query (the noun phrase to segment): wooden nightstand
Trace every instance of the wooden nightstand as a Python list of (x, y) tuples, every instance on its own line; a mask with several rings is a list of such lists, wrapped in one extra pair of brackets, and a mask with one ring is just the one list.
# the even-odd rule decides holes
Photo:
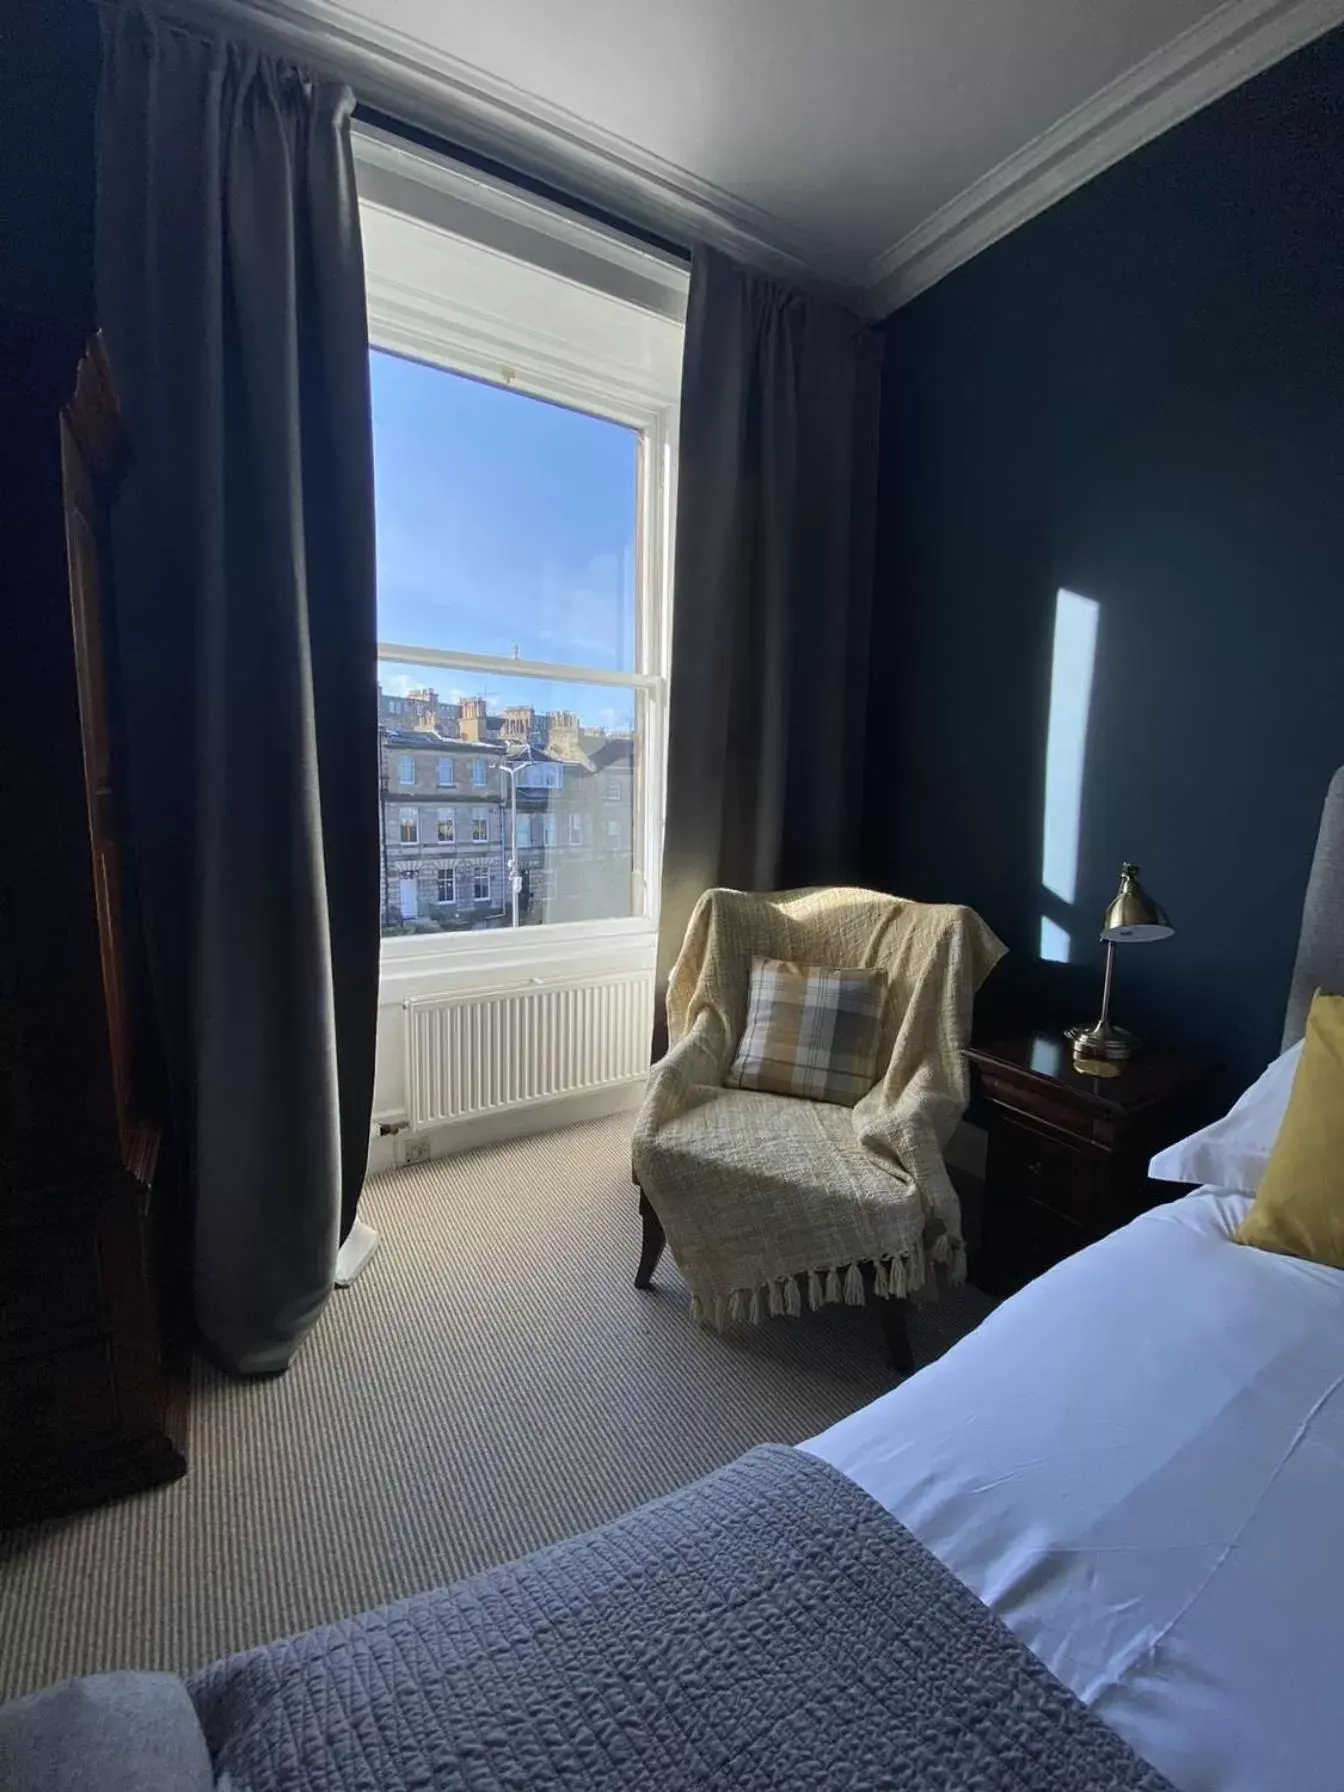
[(1154, 1052), (1135, 1057), (1111, 1077), (1087, 1076), (1074, 1071), (1069, 1043), (1059, 1035), (1039, 1034), (967, 1052), (990, 1110), (982, 1248), (971, 1265), (971, 1279), (991, 1293), (1010, 1293), (1058, 1261), (1127, 1222), (1141, 1211), (1179, 1192), (1169, 1183), (1149, 1183), (1145, 1167), (1154, 1153), (1198, 1126), (1204, 1118), (1201, 1097), (1211, 1068), (1192, 1058)]

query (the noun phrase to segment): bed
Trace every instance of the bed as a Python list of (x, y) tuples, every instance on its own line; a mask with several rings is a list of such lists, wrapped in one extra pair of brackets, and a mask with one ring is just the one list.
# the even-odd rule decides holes
[[(1337, 1792), (1344, 1783), (1344, 1535), (1344, 1273), (1232, 1243), (1249, 1196), (1208, 1186), (1153, 1211), (1030, 1283), (938, 1362), (800, 1448), (764, 1448), (667, 1500), (494, 1573), (216, 1664), (185, 1684), (166, 1676), (105, 1676), (0, 1711), (0, 1778), (6, 1785), (268, 1792), (436, 1792), (530, 1786), (593, 1788), (977, 1787), (978, 1792)], [(1299, 1037), (1314, 988), (1344, 989), (1344, 772), (1327, 797), (1289, 1004), (1285, 1045)]]
[(1344, 1529), (1344, 1273), (1229, 1243), (1250, 1197), (1208, 1188), (1154, 1210), (1031, 1283), (953, 1350), (894, 1391), (803, 1446), (856, 1481), (925, 1543), (1080, 1699), (1183, 1792), (1326, 1792), (1344, 1785)]

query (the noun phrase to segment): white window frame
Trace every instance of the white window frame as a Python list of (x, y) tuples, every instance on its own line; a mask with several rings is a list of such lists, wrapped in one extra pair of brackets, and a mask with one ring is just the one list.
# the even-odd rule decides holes
[[(493, 894), (493, 881), (492, 868), (487, 864), (473, 867), (472, 875), (473, 881), (473, 902), (490, 904)], [(481, 894), (480, 886), (483, 882), (486, 890)]]
[(455, 761), (450, 755), (439, 755), (437, 759), (436, 772), (436, 787), (443, 789), (456, 789)]
[(556, 849), (558, 845), (558, 817), (553, 811), (546, 811), (541, 814), (542, 828), (542, 839), (541, 844), (544, 849)]
[(455, 904), (457, 900), (456, 880), (457, 868), (453, 860), (445, 860), (438, 864), (436, 874), (436, 889), (441, 892), (446, 879), (450, 894), (445, 897), (440, 893), (437, 897), (438, 902), (444, 904)]
[[(455, 812), (450, 808), (440, 808), (437, 812), (435, 838), (435, 844), (446, 845), (455, 844)], [(443, 831), (446, 823), (447, 833)]]
[(516, 851), (530, 850), (532, 845), (531, 830), (531, 812), (519, 812), (516, 821), (517, 836), (513, 844)]
[[(408, 753), (400, 753), (398, 759), (398, 788), (414, 788), (416, 781), (416, 771), (414, 757)], [(408, 767), (410, 776), (407, 776)]]
[(489, 809), (485, 806), (475, 806), (472, 811), (472, 822), (471, 843), (476, 844), (488, 844), (490, 839), (489, 826)]
[[(644, 354), (642, 332), (657, 308), (622, 300), (631, 327), (613, 328), (612, 300), (571, 281), (556, 283), (527, 316), (529, 300), (518, 295), (531, 276), (509, 257), (476, 248), (472, 283), (442, 279), (426, 207), (417, 195), (402, 208), (400, 192), (426, 191), (438, 177), (418, 151), (406, 156), (384, 144), (374, 156), (366, 136), (355, 134), (362, 195), (373, 161), (381, 157), (382, 170), (362, 200), (370, 346), (624, 424), (640, 432), (643, 441), (640, 513), (637, 519), (636, 652), (634, 672), (613, 672), (585, 666), (432, 650), (404, 643), (379, 642), (379, 660), (452, 670), (625, 688), (643, 699), (643, 734), (630, 782), (636, 828), (634, 915), (597, 921), (548, 924), (543, 936), (547, 946), (656, 936), (662, 850), (680, 352), (677, 316), (684, 305), (684, 270), (670, 277), (681, 285), (658, 321), (677, 353)], [(461, 963), (464, 953), (497, 957), (515, 947), (534, 953), (540, 943), (536, 927), (477, 934), (385, 939), (381, 944), (385, 968), (395, 973), (429, 967), (431, 961)], [(639, 261), (638, 279), (668, 289), (668, 270), (623, 242), (609, 253)], [(563, 789), (563, 768), (545, 766), (545, 787)], [(570, 319), (577, 319), (582, 342), (567, 336)]]
[(573, 810), (569, 812), (568, 825), (568, 845), (582, 847), (584, 843), (584, 817), (580, 811)]
[[(405, 806), (399, 809), (397, 841), (394, 843), (400, 846), (421, 845), (418, 807)], [(408, 818), (414, 834), (408, 838), (404, 831)]]
[[(471, 765), (471, 784), (474, 789), (485, 788), (488, 780), (487, 762), (481, 758), (473, 758)], [(424, 652), (423, 648), (417, 651)]]

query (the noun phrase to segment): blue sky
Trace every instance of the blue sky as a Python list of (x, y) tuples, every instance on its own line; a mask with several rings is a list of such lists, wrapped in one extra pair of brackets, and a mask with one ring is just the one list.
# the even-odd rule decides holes
[[(635, 549), (638, 437), (631, 429), (376, 350), (371, 354), (380, 639), (444, 649), (574, 663), (616, 670), (635, 669)], [(392, 694), (427, 683), (445, 696), (486, 694), (496, 704), (531, 702), (537, 709), (575, 709), (585, 721), (613, 727), (629, 721), (633, 706), (628, 692), (589, 684), (493, 677), (434, 668), (381, 664), (380, 682)]]

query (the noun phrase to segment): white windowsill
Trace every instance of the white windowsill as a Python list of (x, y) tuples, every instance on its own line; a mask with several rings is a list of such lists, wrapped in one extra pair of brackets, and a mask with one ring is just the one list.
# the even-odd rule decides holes
[(382, 943), (380, 971), (380, 1002), (386, 1004), (433, 991), (488, 982), (497, 987), (522, 986), (598, 963), (619, 962), (652, 970), (656, 959), (657, 923), (644, 916), (593, 922), (565, 923), (533, 927), (488, 929), (477, 932), (391, 939)]

